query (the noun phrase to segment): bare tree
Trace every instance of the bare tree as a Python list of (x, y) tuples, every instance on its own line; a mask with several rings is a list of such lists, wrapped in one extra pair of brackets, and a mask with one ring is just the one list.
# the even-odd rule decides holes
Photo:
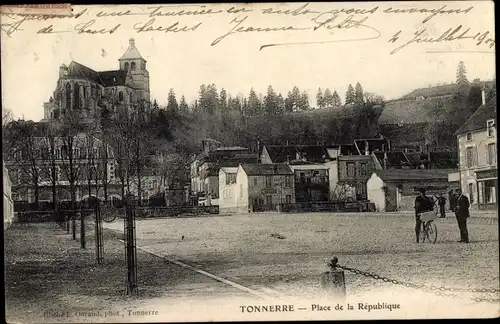
[(43, 139), (42, 150), (46, 153), (42, 154), (44, 162), (45, 167), (43, 169), (45, 178), (48, 178), (51, 184), (52, 197), (52, 201), (54, 210), (58, 210), (58, 205), (57, 184), (59, 180), (57, 161), (60, 157), (60, 149), (59, 144), (57, 140), (57, 129), (51, 124), (45, 124), (43, 127), (42, 136)]

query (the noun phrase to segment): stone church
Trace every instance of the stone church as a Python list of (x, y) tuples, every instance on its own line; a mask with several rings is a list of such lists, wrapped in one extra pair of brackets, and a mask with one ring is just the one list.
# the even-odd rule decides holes
[(144, 114), (150, 112), (150, 96), (149, 73), (146, 66), (146, 61), (140, 54), (135, 45), (133, 37), (129, 42), (129, 47), (119, 60), (119, 70), (96, 71), (73, 60), (67, 67), (64, 63), (59, 69), (59, 77), (56, 88), (49, 102), (44, 103), (44, 120), (59, 120), (71, 111), (75, 111), (84, 123), (96, 124), (99, 119), (102, 109), (107, 108), (112, 114), (122, 110)]

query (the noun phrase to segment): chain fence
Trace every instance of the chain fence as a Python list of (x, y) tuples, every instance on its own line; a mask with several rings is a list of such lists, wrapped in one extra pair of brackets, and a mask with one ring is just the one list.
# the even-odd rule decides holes
[[(357, 269), (337, 264), (337, 260), (335, 257), (330, 264), (331, 269), (340, 269), (377, 280), (382, 280), (383, 282), (390, 283), (408, 288), (412, 288), (444, 297), (459, 298), (463, 298), (465, 296), (453, 294), (453, 292), (478, 293), (488, 294), (487, 293), (499, 295), (500, 289), (490, 288), (459, 288), (419, 284), (397, 280), (375, 274)], [(498, 298), (475, 297), (469, 298), (477, 302), (500, 303), (500, 299)]]

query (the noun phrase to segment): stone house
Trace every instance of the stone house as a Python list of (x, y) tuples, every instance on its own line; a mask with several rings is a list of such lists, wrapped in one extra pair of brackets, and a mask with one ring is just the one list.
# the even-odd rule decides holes
[(377, 170), (372, 173), (367, 182), (367, 198), (374, 204), (377, 211), (383, 211), (387, 212), (394, 211), (414, 211), (414, 201), (420, 189), (425, 188), (428, 196), (443, 194), (445, 195), (449, 192), (448, 174), (451, 170), (441, 169), (409, 169), (403, 170), (394, 169), (392, 170)]
[(282, 204), (291, 204), (295, 203), (294, 185), (294, 173), (288, 164), (241, 164), (236, 168), (226, 168), (222, 167), (219, 172), (219, 190), (220, 194), (219, 211), (221, 214), (230, 213), (243, 213), (265, 211), (280, 210)]

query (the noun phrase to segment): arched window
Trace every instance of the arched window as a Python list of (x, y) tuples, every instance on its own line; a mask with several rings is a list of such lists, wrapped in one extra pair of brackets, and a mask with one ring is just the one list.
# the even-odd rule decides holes
[(127, 61), (124, 65), (124, 69), (127, 70), (129, 69), (129, 64)]
[(131, 70), (135, 70), (136, 65), (135, 62), (132, 62), (131, 65)]
[(86, 106), (85, 102), (86, 104), (86, 88), (83, 84), (81, 87), (80, 98), (81, 102), (80, 103), (80, 107), (84, 108)]
[(81, 101), (80, 98), (80, 85), (76, 83), (75, 82), (74, 89), (74, 98), (73, 103), (74, 109), (76, 109), (80, 108)]
[(119, 101), (122, 102), (124, 101), (124, 96), (122, 91), (120, 91), (119, 94)]
[(65, 92), (66, 90), (66, 109), (71, 109), (71, 87), (70, 83), (67, 83), (65, 87), (66, 88)]

